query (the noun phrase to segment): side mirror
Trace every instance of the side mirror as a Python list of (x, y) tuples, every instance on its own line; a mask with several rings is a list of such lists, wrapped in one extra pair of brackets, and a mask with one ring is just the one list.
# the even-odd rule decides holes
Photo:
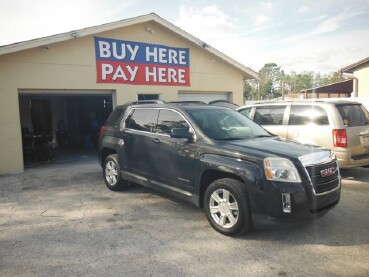
[(189, 128), (173, 128), (170, 133), (170, 137), (175, 138), (182, 139), (186, 139), (190, 142), (194, 142), (195, 140), (195, 136), (191, 131), (190, 133)]

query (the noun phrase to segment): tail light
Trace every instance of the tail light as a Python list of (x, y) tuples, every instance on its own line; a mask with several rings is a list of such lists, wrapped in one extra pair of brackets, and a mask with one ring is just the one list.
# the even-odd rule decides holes
[(105, 128), (105, 125), (102, 125), (100, 129), (99, 136), (102, 136), (103, 133)]
[(342, 147), (346, 148), (347, 146), (347, 134), (345, 129), (334, 129), (332, 130), (333, 136), (333, 146), (336, 147)]

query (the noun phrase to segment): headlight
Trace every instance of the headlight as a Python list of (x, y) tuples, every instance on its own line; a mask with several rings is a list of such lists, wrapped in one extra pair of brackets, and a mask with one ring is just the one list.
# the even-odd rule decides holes
[(284, 158), (269, 157), (264, 159), (264, 165), (266, 178), (269, 180), (277, 181), (290, 182), (301, 182), (301, 179), (299, 173), (298, 173), (296, 168), (293, 163), (289, 160)]

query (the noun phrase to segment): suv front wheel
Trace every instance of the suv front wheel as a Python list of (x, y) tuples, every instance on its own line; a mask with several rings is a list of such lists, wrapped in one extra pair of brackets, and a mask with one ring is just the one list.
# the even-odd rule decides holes
[(107, 186), (110, 190), (117, 191), (123, 190), (124, 188), (128, 187), (128, 182), (122, 179), (119, 165), (118, 160), (118, 155), (116, 154), (112, 154), (107, 157), (104, 162), (103, 171), (104, 179)]
[(206, 189), (204, 197), (204, 207), (207, 218), (212, 227), (219, 232), (225, 235), (231, 236), (234, 235), (240, 235), (251, 229), (252, 225), (247, 192), (244, 184), (237, 180), (226, 178), (217, 180), (210, 184), (208, 188)]

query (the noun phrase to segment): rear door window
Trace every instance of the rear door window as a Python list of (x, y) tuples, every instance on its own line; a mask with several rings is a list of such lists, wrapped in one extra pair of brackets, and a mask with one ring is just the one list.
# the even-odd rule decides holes
[(346, 105), (338, 105), (336, 106), (340, 114), (342, 119), (345, 126), (351, 127), (368, 125), (369, 123), (369, 114), (367, 110), (361, 105), (353, 104), (348, 104)]
[(282, 125), (283, 123), (283, 119), (286, 107), (285, 105), (281, 106), (256, 107), (254, 118), (254, 121), (260, 125)]
[(154, 109), (134, 109), (130, 116), (128, 116), (125, 122), (126, 129), (127, 128), (142, 131), (150, 132), (152, 131), (153, 123), (153, 119), (156, 112), (156, 110)]
[(326, 112), (322, 107), (311, 105), (292, 105), (291, 107), (288, 125), (307, 125), (311, 124), (320, 125), (329, 125), (329, 123), (328, 116)]
[(156, 133), (170, 135), (170, 133), (171, 129), (176, 128), (189, 128), (189, 126), (185, 119), (178, 113), (174, 111), (170, 110), (166, 110), (162, 109), (164, 110), (160, 110), (156, 127)]

